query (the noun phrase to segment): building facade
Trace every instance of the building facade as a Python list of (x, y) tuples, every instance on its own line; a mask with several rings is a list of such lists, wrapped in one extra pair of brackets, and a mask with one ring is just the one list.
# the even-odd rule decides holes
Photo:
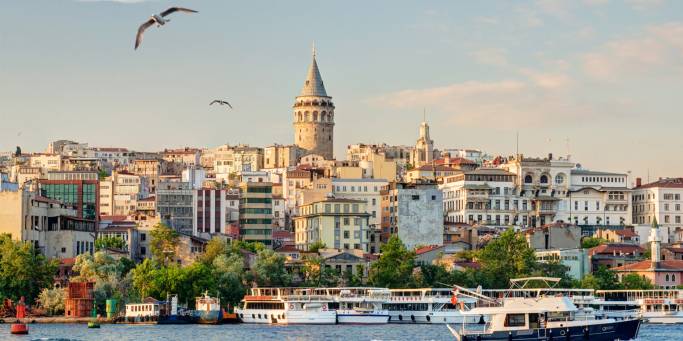
[(240, 185), (239, 221), (240, 225), (240, 238), (245, 241), (253, 241), (260, 242), (271, 248), (272, 242), (273, 206), (272, 183), (268, 182), (248, 182)]
[(443, 195), (435, 183), (390, 183), (382, 192), (382, 231), (381, 236), (382, 242), (386, 242), (391, 235), (397, 235), (410, 250), (419, 245), (441, 245), (443, 241), (444, 224), (443, 205)]
[(330, 198), (301, 206), (299, 210), (300, 214), (293, 218), (295, 233), (295, 245), (299, 250), (308, 251), (311, 244), (318, 242), (324, 243), (326, 247), (337, 249), (355, 249), (368, 252), (369, 227), (368, 222), (369, 216), (366, 212), (366, 203), (361, 200)]
[(633, 190), (632, 198), (633, 212), (633, 223), (641, 225), (649, 225), (656, 219), (659, 224), (659, 229), (664, 236), (663, 242), (676, 242), (680, 241), (676, 236), (681, 234), (677, 232), (683, 229), (683, 178), (665, 178), (643, 185), (640, 179), (636, 179), (636, 186)]

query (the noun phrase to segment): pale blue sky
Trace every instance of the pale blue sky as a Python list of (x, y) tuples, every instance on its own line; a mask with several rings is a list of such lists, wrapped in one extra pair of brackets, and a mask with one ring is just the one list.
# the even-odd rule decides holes
[[(319, 66), (328, 91), (336, 103), (335, 152), (339, 159), (348, 143), (363, 142), (414, 143), (424, 107), (438, 148), (476, 147), (493, 154), (513, 154), (516, 130), (520, 132), (520, 148), (527, 155), (567, 154), (567, 137), (573, 159), (594, 170), (630, 171), (639, 176), (683, 176), (683, 1), (664, 0), (488, 1), (227, 1), (132, 1), (16, 0), (3, 2), (0, 14), (0, 150), (13, 150), (17, 144), (29, 151), (42, 151), (51, 139), (73, 139), (97, 146), (119, 146), (149, 151), (166, 147), (207, 146), (238, 142), (261, 145), (292, 142), (291, 106), (302, 85), (310, 59), (311, 41), (316, 41)], [(140, 50), (133, 51), (134, 34), (140, 22), (173, 4), (200, 10), (199, 15), (174, 15), (167, 27), (150, 29)], [(231, 112), (207, 104), (214, 98), (228, 99), (236, 108)]]

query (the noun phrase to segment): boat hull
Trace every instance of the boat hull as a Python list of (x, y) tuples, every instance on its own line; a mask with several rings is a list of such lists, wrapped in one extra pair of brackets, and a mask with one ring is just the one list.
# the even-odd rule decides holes
[(273, 310), (249, 310), (251, 309), (241, 310), (239, 309), (235, 311), (243, 323), (264, 324), (308, 324), (312, 325), (317, 324), (336, 324), (336, 313), (334, 310), (324, 311), (295, 311)]
[(459, 335), (459, 341), (516, 340), (579, 340), (604, 341), (631, 340), (636, 338), (639, 330), (640, 323), (640, 319), (619, 321), (601, 324), (594, 324), (587, 326), (578, 326), (528, 330), (514, 331), (509, 332), (507, 331), (494, 332), (489, 334), (473, 334)]
[(675, 313), (677, 314), (664, 314), (648, 313), (644, 313), (643, 318), (647, 323), (658, 324), (683, 324), (683, 314)]
[(377, 312), (367, 313), (361, 313), (351, 310), (337, 310), (337, 324), (384, 324), (388, 323), (390, 316), (388, 313)]
[(474, 324), (479, 322), (479, 317), (469, 316), (464, 316), (456, 311), (441, 311), (437, 312), (419, 311), (391, 311), (390, 316), (389, 323), (420, 324), (461, 324), (465, 323), (470, 324)]
[(219, 310), (212, 310), (206, 311), (197, 311), (196, 314), (198, 319), (198, 323), (203, 324), (216, 324), (221, 322), (221, 311)]

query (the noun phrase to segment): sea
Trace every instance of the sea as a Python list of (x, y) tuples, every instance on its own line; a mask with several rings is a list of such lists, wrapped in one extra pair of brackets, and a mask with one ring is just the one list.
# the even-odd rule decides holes
[[(376, 325), (335, 325), (313, 326), (300, 325), (296, 326), (279, 326), (244, 324), (213, 325), (102, 325), (100, 329), (89, 329), (84, 324), (30, 324), (30, 335), (20, 336), (10, 335), (10, 324), (0, 324), (0, 340), (15, 341), (43, 340), (62, 341), (80, 340), (117, 341), (174, 340), (191, 341), (232, 340), (247, 340), (251, 341), (272, 340), (320, 341), (325, 340), (342, 340), (346, 341), (357, 340), (379, 341), (384, 340), (454, 340), (445, 325), (400, 325), (396, 324)], [(638, 341), (683, 341), (683, 325), (657, 325), (645, 324), (641, 326)]]

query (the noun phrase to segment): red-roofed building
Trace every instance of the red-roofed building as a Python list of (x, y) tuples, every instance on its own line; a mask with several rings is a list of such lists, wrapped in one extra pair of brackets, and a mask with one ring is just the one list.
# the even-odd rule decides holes
[(594, 233), (594, 237), (601, 238), (609, 241), (613, 243), (625, 244), (629, 244), (640, 245), (640, 237), (635, 231), (633, 227), (627, 227), (621, 230), (605, 229), (599, 229)]
[(651, 259), (621, 266), (613, 269), (621, 279), (624, 275), (634, 274), (647, 279), (658, 288), (671, 289), (683, 284), (683, 260), (662, 260), (661, 241), (659, 234), (657, 220), (654, 218), (649, 239), (651, 244)]
[(644, 249), (638, 245), (630, 244), (614, 244), (605, 244), (589, 249), (588, 254), (591, 260), (591, 268), (595, 270), (602, 266), (609, 268), (613, 268), (638, 262), (642, 259), (645, 249)]
[(434, 161), (434, 165), (441, 165), (449, 167), (458, 170), (466, 171), (470, 171), (476, 169), (479, 165), (474, 161), (460, 157), (456, 157), (452, 158), (448, 156), (441, 158)]

